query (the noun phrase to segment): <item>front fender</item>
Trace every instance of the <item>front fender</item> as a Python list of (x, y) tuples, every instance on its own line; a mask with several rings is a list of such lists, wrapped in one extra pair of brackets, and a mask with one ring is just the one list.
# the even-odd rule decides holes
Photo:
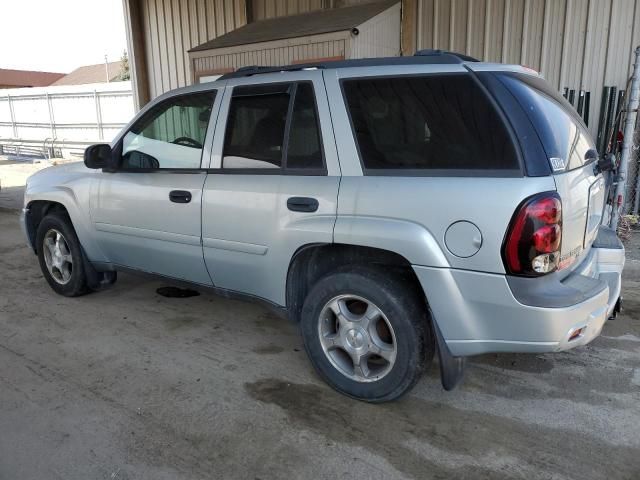
[(67, 211), (79, 240), (89, 260), (93, 262), (106, 262), (107, 259), (95, 240), (95, 230), (90, 216), (89, 201), (92, 181), (97, 181), (91, 173), (85, 176), (65, 178), (56, 174), (55, 169), (48, 169), (42, 172), (50, 172), (46, 175), (37, 175), (28, 179), (25, 194), (25, 206), (27, 210), (37, 201), (54, 202), (62, 205)]

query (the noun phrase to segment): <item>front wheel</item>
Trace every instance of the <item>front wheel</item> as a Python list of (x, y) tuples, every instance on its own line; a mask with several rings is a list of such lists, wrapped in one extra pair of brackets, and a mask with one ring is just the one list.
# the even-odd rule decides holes
[(301, 318), (301, 329), (306, 350), (315, 368), (327, 383), (340, 392), (355, 398), (370, 402), (381, 402), (396, 399), (411, 389), (418, 380), (426, 364), (432, 359), (435, 348), (428, 310), (420, 294), (409, 279), (387, 273), (373, 268), (349, 267), (324, 277), (314, 286), (304, 302)]
[(62, 295), (71, 297), (82, 295), (90, 291), (87, 284), (83, 263), (83, 258), (80, 243), (68, 217), (64, 215), (55, 213), (46, 216), (39, 224), (36, 237), (38, 258), (43, 275), (53, 290)]

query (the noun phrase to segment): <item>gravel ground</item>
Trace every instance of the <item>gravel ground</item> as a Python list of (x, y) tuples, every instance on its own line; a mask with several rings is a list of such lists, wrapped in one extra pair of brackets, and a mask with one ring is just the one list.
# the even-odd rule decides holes
[(486, 355), (472, 360), (464, 384), (452, 393), (441, 390), (435, 364), (409, 396), (398, 402), (374, 406), (341, 397), (319, 380), (306, 359), (296, 327), (256, 305), (220, 298), (209, 294), (183, 299), (164, 298), (155, 293), (161, 283), (123, 275), (112, 289), (73, 300), (54, 295), (41, 276), (35, 256), (25, 247), (15, 212), (0, 213), (0, 479), (199, 479), (203, 478), (380, 479), (394, 478), (439, 479), (639, 479), (640, 475), (640, 267), (640, 232), (628, 244), (629, 257), (624, 286), (625, 310), (591, 345), (564, 353), (544, 355)]

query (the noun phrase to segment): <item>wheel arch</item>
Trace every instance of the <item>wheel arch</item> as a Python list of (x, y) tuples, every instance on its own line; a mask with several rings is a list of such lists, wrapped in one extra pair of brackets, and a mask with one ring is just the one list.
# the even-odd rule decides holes
[(57, 188), (43, 192), (28, 191), (26, 196), (28, 200), (25, 210), (25, 227), (28, 239), (37, 254), (37, 247), (35, 243), (35, 238), (39, 224), (46, 215), (56, 211), (67, 215), (82, 246), (88, 258), (92, 261), (106, 261), (105, 256), (95, 241), (88, 205), (81, 207), (72, 188)]
[(422, 291), (419, 281), (408, 259), (396, 252), (369, 246), (334, 243), (314, 243), (301, 246), (293, 255), (289, 265), (286, 282), (286, 304), (289, 317), (295, 322), (299, 321), (303, 303), (309, 291), (317, 281), (329, 273), (347, 265), (384, 267), (396, 275), (403, 275), (414, 288), (418, 288)]
[(419, 265), (445, 268), (451, 266), (435, 235), (421, 224), (411, 221), (401, 219), (360, 215), (344, 215), (337, 218), (334, 230), (334, 243), (356, 245), (370, 247), (397, 253), (412, 265)]
[(28, 239), (35, 253), (37, 253), (36, 234), (41, 221), (50, 213), (55, 213), (57, 212), (65, 214), (70, 217), (68, 210), (61, 202), (40, 199), (31, 201), (26, 207), (27, 213), (25, 217), (25, 225)]

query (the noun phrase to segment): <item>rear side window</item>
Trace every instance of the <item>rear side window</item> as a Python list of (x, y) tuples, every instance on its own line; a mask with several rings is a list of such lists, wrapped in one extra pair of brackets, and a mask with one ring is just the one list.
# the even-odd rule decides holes
[(310, 82), (242, 86), (234, 88), (229, 111), (223, 157), (223, 168), (242, 169), (256, 169), (317, 170), (324, 169), (318, 118), (313, 88)]
[(518, 157), (512, 141), (502, 119), (483, 91), (469, 74), (452, 74), (448, 75), (434, 75), (343, 80), (343, 90), (364, 170), (408, 169), (430, 171), (493, 170), (506, 170), (519, 171)]
[(234, 88), (226, 129), (223, 163), (223, 168), (280, 168), (282, 164), (283, 149), (286, 119), (290, 101), (291, 84), (278, 85), (241, 87)]
[(583, 166), (585, 162), (585, 155), (589, 149), (595, 149), (595, 145), (581, 118), (570, 104), (542, 78), (521, 74), (512, 73), (497, 75), (525, 111), (536, 131), (548, 156), (552, 169), (556, 171), (571, 170)]

